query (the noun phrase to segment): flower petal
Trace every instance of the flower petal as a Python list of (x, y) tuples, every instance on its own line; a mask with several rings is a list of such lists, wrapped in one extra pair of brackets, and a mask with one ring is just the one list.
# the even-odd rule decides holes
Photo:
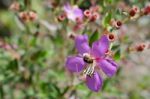
[(91, 52), (93, 56), (97, 57), (101, 57), (104, 56), (109, 47), (109, 43), (108, 39), (106, 35), (103, 35), (100, 40), (96, 41), (92, 44), (92, 52)]
[(110, 58), (105, 59), (109, 62), (114, 66), (118, 68), (118, 64), (112, 59)]
[(73, 9), (69, 3), (68, 3), (64, 5), (64, 8), (63, 6), (65, 13), (66, 11), (67, 18), (73, 21), (77, 20), (76, 19), (76, 17), (73, 11)]
[(102, 85), (103, 81), (100, 75), (99, 75), (96, 71), (92, 77), (88, 76), (86, 78), (86, 84), (90, 90), (97, 92), (102, 88)]
[(73, 7), (73, 12), (76, 17), (77, 18), (78, 18), (82, 19), (83, 17), (83, 11), (79, 8), (76, 6)]
[(77, 7), (79, 6), (73, 6), (73, 7), (68, 3), (66, 4), (65, 4), (63, 8), (67, 15), (67, 18), (75, 22), (77, 18), (78, 18), (82, 19), (83, 17), (83, 13), (81, 9), (79, 8)]
[(75, 46), (77, 49), (79, 53), (83, 55), (85, 53), (89, 53), (90, 52), (90, 48), (88, 42), (88, 36), (86, 35), (80, 35), (76, 37), (75, 40)]
[(66, 3), (63, 8), (66, 13), (70, 12), (72, 9), (69, 3)]
[(82, 71), (85, 65), (85, 64), (82, 58), (74, 56), (71, 56), (67, 58), (66, 65), (67, 69), (72, 72), (78, 72)]
[(103, 59), (99, 61), (98, 64), (98, 65), (108, 77), (111, 77), (116, 73), (118, 65), (117, 67), (117, 65), (113, 60)]

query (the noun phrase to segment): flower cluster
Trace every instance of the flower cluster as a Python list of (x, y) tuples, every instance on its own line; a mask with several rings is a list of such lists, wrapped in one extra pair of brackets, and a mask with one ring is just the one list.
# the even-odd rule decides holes
[(24, 12), (20, 12), (19, 15), (20, 19), (24, 21), (33, 21), (37, 19), (37, 13), (33, 11), (26, 12), (28, 11), (22, 11)]
[(99, 19), (100, 16), (98, 12), (98, 6), (93, 6), (95, 7), (91, 7), (91, 8), (84, 11), (84, 13), (85, 17), (86, 17), (91, 21), (97, 21), (95, 20)]

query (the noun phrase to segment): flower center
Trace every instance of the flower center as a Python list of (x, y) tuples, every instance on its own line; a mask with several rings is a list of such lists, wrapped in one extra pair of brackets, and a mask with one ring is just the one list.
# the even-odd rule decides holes
[(92, 64), (93, 63), (93, 59), (89, 54), (85, 53), (83, 56), (84, 63), (85, 62), (89, 64)]
[(83, 59), (85, 63), (86, 62), (88, 66), (87, 66), (83, 72), (85, 74), (91, 77), (91, 75), (92, 77), (94, 73), (94, 69), (96, 65), (95, 66), (95, 62), (93, 58), (94, 57), (92, 57), (88, 54), (87, 53), (83, 55)]
[(93, 64), (89, 64), (91, 65), (86, 66), (88, 67), (82, 72), (88, 76), (92, 77), (94, 73), (95, 67), (95, 65)]

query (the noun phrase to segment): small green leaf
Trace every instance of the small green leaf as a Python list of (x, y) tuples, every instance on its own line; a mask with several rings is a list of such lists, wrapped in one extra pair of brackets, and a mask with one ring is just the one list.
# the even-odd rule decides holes
[(114, 1), (112, 0), (108, 0), (109, 3), (112, 3)]
[(109, 12), (108, 14), (107, 12), (102, 21), (103, 28), (104, 26), (106, 28), (109, 24), (111, 20), (112, 14)]
[(99, 34), (97, 30), (90, 36), (90, 41), (89, 42), (91, 46), (93, 42), (99, 39)]
[(8, 67), (7, 68), (11, 70), (17, 70), (18, 68), (18, 60), (15, 59), (13, 60), (8, 63)]
[(121, 55), (121, 53), (120, 49), (118, 49), (115, 54), (114, 57), (115, 60), (119, 60)]
[(118, 44), (114, 45), (111, 47), (112, 48), (110, 49), (114, 51), (119, 49), (120, 45)]
[(47, 51), (46, 50), (42, 50), (40, 49), (38, 50), (32, 54), (31, 55), (31, 60), (36, 60), (45, 58), (46, 54), (47, 56)]
[(86, 3), (84, 0), (81, 2), (80, 0), (81, 4), (78, 6), (82, 9), (88, 9), (91, 5), (91, 4), (90, 0), (86, 0)]

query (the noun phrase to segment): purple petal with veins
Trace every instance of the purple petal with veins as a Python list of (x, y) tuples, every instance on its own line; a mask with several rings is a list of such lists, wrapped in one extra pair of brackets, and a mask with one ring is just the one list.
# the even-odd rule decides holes
[(85, 64), (82, 58), (74, 56), (71, 56), (67, 58), (66, 65), (67, 69), (72, 72), (78, 72), (82, 71), (85, 65)]
[(88, 76), (86, 78), (86, 84), (90, 90), (97, 92), (102, 88), (102, 85), (103, 81), (100, 75), (96, 72), (95, 72), (92, 77)]
[(112, 77), (116, 72), (117, 70), (117, 66), (115, 62), (105, 59), (101, 59), (103, 60), (100, 60), (97, 64), (108, 77)]
[(91, 52), (93, 56), (97, 57), (98, 58), (99, 57), (103, 57), (108, 49), (109, 47), (109, 43), (108, 39), (106, 35), (104, 35), (99, 39), (101, 40), (95, 41), (92, 45), (92, 52)]
[(90, 48), (88, 42), (88, 36), (86, 35), (80, 35), (76, 37), (75, 40), (75, 46), (80, 54), (83, 55), (85, 53), (89, 53), (90, 52)]

